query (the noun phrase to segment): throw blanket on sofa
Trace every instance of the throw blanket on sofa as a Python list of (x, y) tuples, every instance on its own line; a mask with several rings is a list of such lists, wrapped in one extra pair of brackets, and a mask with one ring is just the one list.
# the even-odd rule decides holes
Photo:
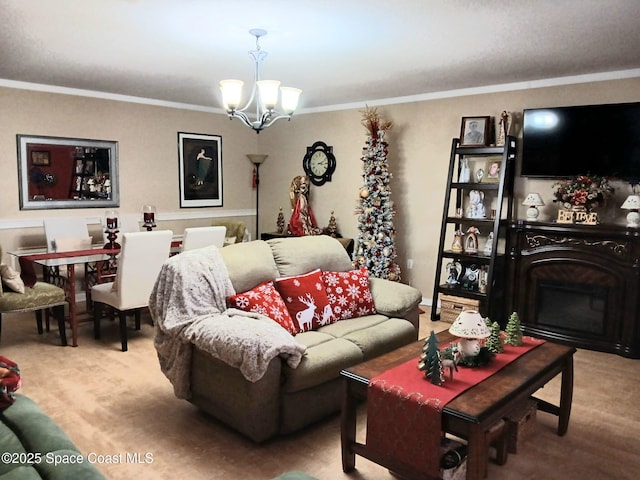
[(190, 399), (190, 373), (192, 349), (194, 345), (218, 359), (240, 370), (247, 380), (254, 382), (262, 378), (271, 360), (277, 356), (284, 357), (291, 368), (296, 368), (307, 349), (276, 322), (263, 315), (226, 308), (226, 297), (235, 294), (225, 265), (216, 246), (181, 253), (167, 260), (161, 270), (149, 300), (150, 312), (156, 326), (154, 343), (163, 373), (171, 381), (176, 397)]

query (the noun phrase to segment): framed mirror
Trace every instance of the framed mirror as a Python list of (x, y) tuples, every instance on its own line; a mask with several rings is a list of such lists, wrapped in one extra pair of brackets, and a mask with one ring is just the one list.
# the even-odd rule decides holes
[(118, 142), (111, 141), (24, 135), (17, 134), (20, 210), (118, 207), (119, 203), (118, 159)]

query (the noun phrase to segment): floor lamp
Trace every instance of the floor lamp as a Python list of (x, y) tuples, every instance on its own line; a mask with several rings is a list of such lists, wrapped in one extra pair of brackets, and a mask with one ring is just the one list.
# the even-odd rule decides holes
[(256, 190), (256, 227), (255, 232), (256, 240), (260, 239), (259, 238), (259, 182), (260, 184), (259, 175), (259, 170), (260, 166), (266, 159), (269, 155), (259, 154), (247, 154), (247, 156), (254, 166), (255, 170), (254, 178), (254, 182)]

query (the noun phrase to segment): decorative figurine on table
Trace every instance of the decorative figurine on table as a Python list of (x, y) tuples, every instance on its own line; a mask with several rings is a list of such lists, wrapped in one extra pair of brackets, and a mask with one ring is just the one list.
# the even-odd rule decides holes
[[(454, 370), (457, 372), (458, 370), (457, 366), (461, 358), (461, 355), (456, 344), (449, 349), (450, 354), (445, 358), (445, 356), (441, 354), (442, 359), (441, 362), (444, 371), (448, 370), (450, 380), (453, 380)], [(451, 358), (447, 357), (450, 356)]]
[(491, 352), (495, 354), (502, 353), (504, 350), (503, 341), (501, 335), (500, 326), (498, 322), (493, 322), (490, 327), (491, 333), (487, 340), (486, 344), (486, 348)]
[(317, 235), (322, 234), (322, 229), (318, 228), (317, 223), (309, 202), (310, 186), (310, 178), (307, 176), (296, 176), (293, 180), (290, 189), (290, 197), (293, 210), (289, 224), (289, 233), (296, 236)]
[(282, 207), (280, 207), (277, 219), (277, 233), (282, 235), (285, 231), (285, 220), (283, 212)]
[(430, 335), (424, 343), (422, 350), (423, 351), (418, 364), (418, 369), (425, 372), (425, 377), (430, 379), (432, 384), (441, 385), (445, 380), (442, 366), (440, 350), (437, 343), (439, 343), (434, 331), (432, 330)]
[(513, 312), (509, 318), (505, 330), (506, 337), (504, 342), (508, 345), (514, 346), (518, 346), (522, 344), (522, 333), (519, 318), (517, 312)]
[(337, 221), (334, 215), (334, 211), (332, 209), (328, 225), (325, 230), (325, 233), (330, 236), (336, 238), (338, 235)]

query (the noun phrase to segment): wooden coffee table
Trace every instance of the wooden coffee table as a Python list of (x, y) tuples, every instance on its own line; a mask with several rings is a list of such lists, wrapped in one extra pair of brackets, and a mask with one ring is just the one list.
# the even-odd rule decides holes
[[(442, 427), (444, 431), (466, 439), (468, 443), (467, 470), (467, 480), (479, 480), (483, 478), (487, 463), (487, 449), (485, 432), (498, 420), (507, 416), (513, 409), (531, 396), (558, 374), (562, 374), (559, 406), (536, 398), (538, 409), (559, 416), (557, 434), (562, 437), (568, 428), (573, 392), (573, 356), (576, 348), (549, 342), (545, 342), (521, 356), (485, 380), (464, 392), (446, 405), (442, 413)], [(359, 401), (366, 398), (369, 380), (379, 374), (406, 361), (419, 357), (424, 341), (420, 340), (391, 352), (342, 371), (344, 390), (341, 421), (342, 463), (344, 472), (354, 471), (356, 454), (369, 459), (408, 479), (426, 479), (425, 472), (408, 471), (395, 463), (392, 457), (378, 455), (367, 449), (367, 445), (356, 442), (356, 411)], [(456, 339), (445, 331), (437, 335), (441, 344)]]

